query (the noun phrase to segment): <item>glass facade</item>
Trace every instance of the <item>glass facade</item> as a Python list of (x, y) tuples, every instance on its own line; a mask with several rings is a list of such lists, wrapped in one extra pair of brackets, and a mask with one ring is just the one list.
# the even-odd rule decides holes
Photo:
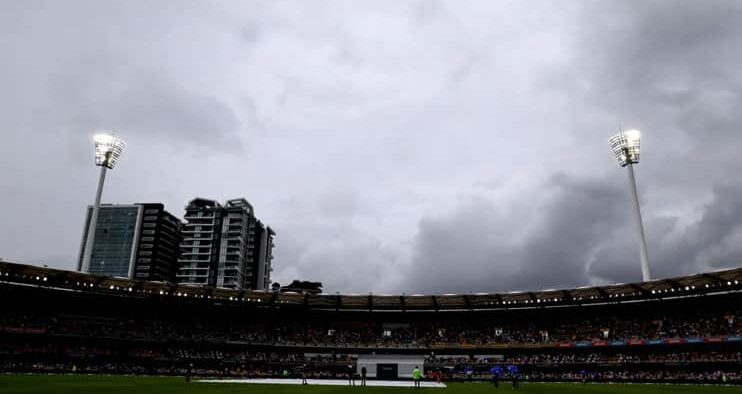
[(90, 268), (90, 273), (96, 275), (123, 277), (128, 277), (134, 244), (136, 236), (138, 214), (140, 207), (136, 206), (128, 206), (110, 207), (102, 206), (99, 211)]

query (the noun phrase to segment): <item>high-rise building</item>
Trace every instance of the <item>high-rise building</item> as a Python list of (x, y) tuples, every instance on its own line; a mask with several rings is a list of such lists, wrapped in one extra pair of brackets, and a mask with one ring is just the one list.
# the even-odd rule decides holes
[[(204, 199), (196, 198), (186, 206), (185, 222), (182, 228), (181, 255), (179, 262), (179, 270), (177, 274), (177, 282), (182, 283), (215, 286), (216, 273), (218, 262), (220, 227), (222, 208), (218, 202)], [(214, 280), (213, 284), (210, 280)]]
[[(174, 282), (178, 264), (181, 220), (165, 210), (163, 204), (155, 203), (102, 205), (99, 210), (93, 243), (89, 274), (156, 281)], [(92, 206), (88, 206), (77, 269), (82, 270), (83, 254), (92, 212)]]
[(274, 232), (256, 218), (251, 204), (243, 198), (229, 200), (223, 205), (213, 200), (195, 198), (186, 207), (185, 224), (182, 230), (183, 239), (181, 246), (180, 268), (177, 277), (179, 283), (235, 289), (267, 289), (270, 284), (270, 278)]
[(259, 272), (255, 280), (254, 288), (265, 289), (269, 289), (271, 286), (271, 273), (273, 270), (272, 266), (274, 242), (274, 238), (276, 234), (271, 228), (258, 221), (256, 228), (256, 233), (259, 234), (259, 250), (257, 256), (256, 272)]

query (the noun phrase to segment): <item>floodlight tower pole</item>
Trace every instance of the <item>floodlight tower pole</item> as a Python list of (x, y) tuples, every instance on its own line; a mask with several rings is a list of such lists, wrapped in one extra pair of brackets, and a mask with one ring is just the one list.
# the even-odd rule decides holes
[(632, 198), (634, 205), (634, 210), (640, 241), (640, 252), (642, 276), (642, 280), (645, 282), (650, 280), (650, 273), (649, 269), (647, 245), (641, 212), (635, 177), (633, 166), (633, 164), (627, 164), (630, 187), (632, 194)]
[(631, 194), (638, 231), (640, 246), (640, 253), (642, 277), (643, 281), (650, 281), (650, 275), (648, 257), (647, 246), (637, 189), (633, 165), (639, 163), (640, 155), (641, 135), (638, 130), (629, 130), (625, 132), (621, 131), (609, 139), (612, 150), (621, 167), (628, 167), (628, 172)]
[(95, 143), (95, 164), (101, 167), (93, 209), (90, 214), (84, 246), (81, 252), (82, 260), (80, 266), (80, 271), (89, 273), (91, 264), (97, 221), (99, 215), (101, 200), (107, 169), (113, 169), (119, 158), (122, 155), (126, 145), (124, 141), (112, 135), (106, 134), (99, 134), (94, 137)]
[(88, 224), (88, 229), (85, 243), (81, 268), (81, 272), (89, 272), (95, 233), (97, 225), (97, 220), (99, 212), (103, 188), (107, 171), (107, 167), (103, 165), (100, 172), (95, 200)]

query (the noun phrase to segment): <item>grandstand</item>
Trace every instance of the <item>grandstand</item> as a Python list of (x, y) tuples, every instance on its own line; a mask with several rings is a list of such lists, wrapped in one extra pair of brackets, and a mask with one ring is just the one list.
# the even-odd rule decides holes
[(516, 366), (520, 380), (538, 381), (721, 383), (742, 384), (742, 291), (742, 268), (647, 282), (557, 290), (483, 294), (409, 295), (345, 295), (284, 293), (263, 291), (239, 291), (126, 280), (0, 261), (0, 296), (7, 301), (0, 316), (0, 370), (5, 372), (179, 375), (190, 373), (201, 378), (284, 378), (306, 373), (313, 379), (345, 379), (350, 365), (356, 373), (365, 365), (374, 379), (378, 368), (389, 379), (408, 379), (411, 366), (419, 362), (427, 375), (440, 373), (444, 380), (488, 380), (492, 366)]

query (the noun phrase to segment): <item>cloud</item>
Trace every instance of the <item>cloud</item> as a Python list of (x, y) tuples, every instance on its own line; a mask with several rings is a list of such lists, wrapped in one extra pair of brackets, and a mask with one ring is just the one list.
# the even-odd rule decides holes
[(223, 151), (239, 150), (241, 146), (240, 134), (242, 126), (234, 112), (227, 104), (214, 97), (182, 88), (165, 76), (149, 73), (137, 73), (120, 75), (109, 68), (105, 73), (100, 70), (88, 70), (84, 76), (76, 75), (57, 76), (52, 83), (51, 104), (61, 116), (60, 122), (70, 130), (87, 131), (108, 127), (117, 130), (125, 131), (127, 135), (143, 135), (172, 144)]
[(379, 239), (350, 228), (343, 229), (342, 234), (334, 234), (331, 230), (319, 225), (315, 229), (317, 236), (298, 236), (294, 233), (288, 233), (281, 238), (282, 246), (276, 257), (278, 261), (291, 261), (291, 264), (278, 265), (274, 279), (285, 285), (294, 279), (322, 281), (326, 292), (360, 293), (388, 289), (400, 289), (399, 277), (395, 273), (395, 264), (399, 264), (399, 255), (395, 250), (384, 245)]
[[(213, 150), (239, 150), (245, 128), (231, 103), (201, 84), (190, 68), (179, 63), (185, 56), (189, 47), (177, 48), (167, 38), (179, 30), (180, 18), (190, 16), (199, 7), (185, 7), (181, 16), (166, 12), (171, 3), (162, 3), (161, 8), (125, 2), (112, 2), (107, 5), (75, 0), (64, 5), (52, 2), (34, 1), (23, 6), (16, 2), (8, 2), (1, 18), (4, 31), (0, 49), (4, 55), (4, 72), (0, 77), (0, 81), (6, 88), (0, 102), (7, 103), (1, 113), (15, 125), (13, 132), (33, 133), (38, 136), (83, 135), (97, 129), (114, 129), (127, 135), (143, 135), (182, 146)], [(192, 22), (192, 29), (202, 32), (205, 21)], [(189, 48), (198, 52), (200, 45), (194, 45)]]
[[(641, 280), (637, 236), (628, 191), (611, 179), (581, 179), (559, 173), (531, 192), (548, 191), (529, 201), (533, 209), (529, 211), (511, 211), (495, 205), (491, 199), (471, 198), (440, 217), (421, 220), (415, 244), (416, 248), (411, 270), (408, 275), (409, 291), (440, 292), (474, 292), (528, 290), (569, 287), (590, 284), (636, 282)], [(654, 279), (736, 267), (742, 259), (742, 203), (738, 198), (742, 190), (740, 185), (727, 185), (714, 186), (712, 200), (698, 208), (699, 219), (689, 223), (681, 217), (666, 217), (650, 216), (645, 222), (648, 234), (651, 269)]]
[(589, 282), (588, 265), (597, 251), (610, 241), (612, 235), (622, 226), (623, 196), (616, 186), (604, 180), (579, 179), (563, 174), (557, 174), (530, 190), (529, 206), (514, 211), (505, 206), (499, 206), (491, 199), (474, 198), (463, 203), (442, 217), (421, 220), (416, 241), (416, 251), (410, 276), (411, 285), (414, 291), (441, 292), (472, 292), (512, 290), (567, 286)]
[[(640, 280), (636, 233), (624, 179), (607, 159), (606, 139), (612, 127), (635, 126), (644, 129), (644, 159), (637, 169), (648, 238), (652, 277), (666, 277), (739, 266), (741, 259), (739, 185), (733, 181), (739, 168), (738, 146), (742, 143), (742, 135), (738, 130), (742, 115), (733, 109), (742, 106), (742, 81), (735, 69), (742, 59), (736, 49), (742, 42), (742, 25), (736, 22), (741, 8), (734, 2), (681, 2), (670, 8), (667, 2), (593, 2), (580, 9), (564, 65), (542, 74), (541, 86), (580, 110), (570, 118), (578, 145), (566, 150), (575, 154), (571, 157), (556, 153), (564, 173), (534, 185), (519, 197), (532, 205), (532, 212), (504, 213), (499, 205), (514, 202), (495, 195), (460, 203), (441, 217), (420, 220), (409, 284), (419, 291), (485, 291), (518, 290), (636, 281)], [(573, 163), (599, 162), (604, 171), (588, 167), (570, 169)], [(595, 139), (595, 131), (603, 128), (605, 132)], [(498, 188), (508, 186), (496, 181)]]
[(663, 276), (673, 275), (679, 272), (684, 273), (693, 273), (709, 270), (738, 267), (742, 258), (742, 243), (739, 242), (742, 237), (742, 202), (739, 198), (742, 193), (742, 185), (727, 182), (714, 185), (712, 192), (712, 199), (701, 207), (699, 218), (684, 226), (678, 217), (678, 236), (663, 236), (655, 234), (658, 251), (658, 275)]

